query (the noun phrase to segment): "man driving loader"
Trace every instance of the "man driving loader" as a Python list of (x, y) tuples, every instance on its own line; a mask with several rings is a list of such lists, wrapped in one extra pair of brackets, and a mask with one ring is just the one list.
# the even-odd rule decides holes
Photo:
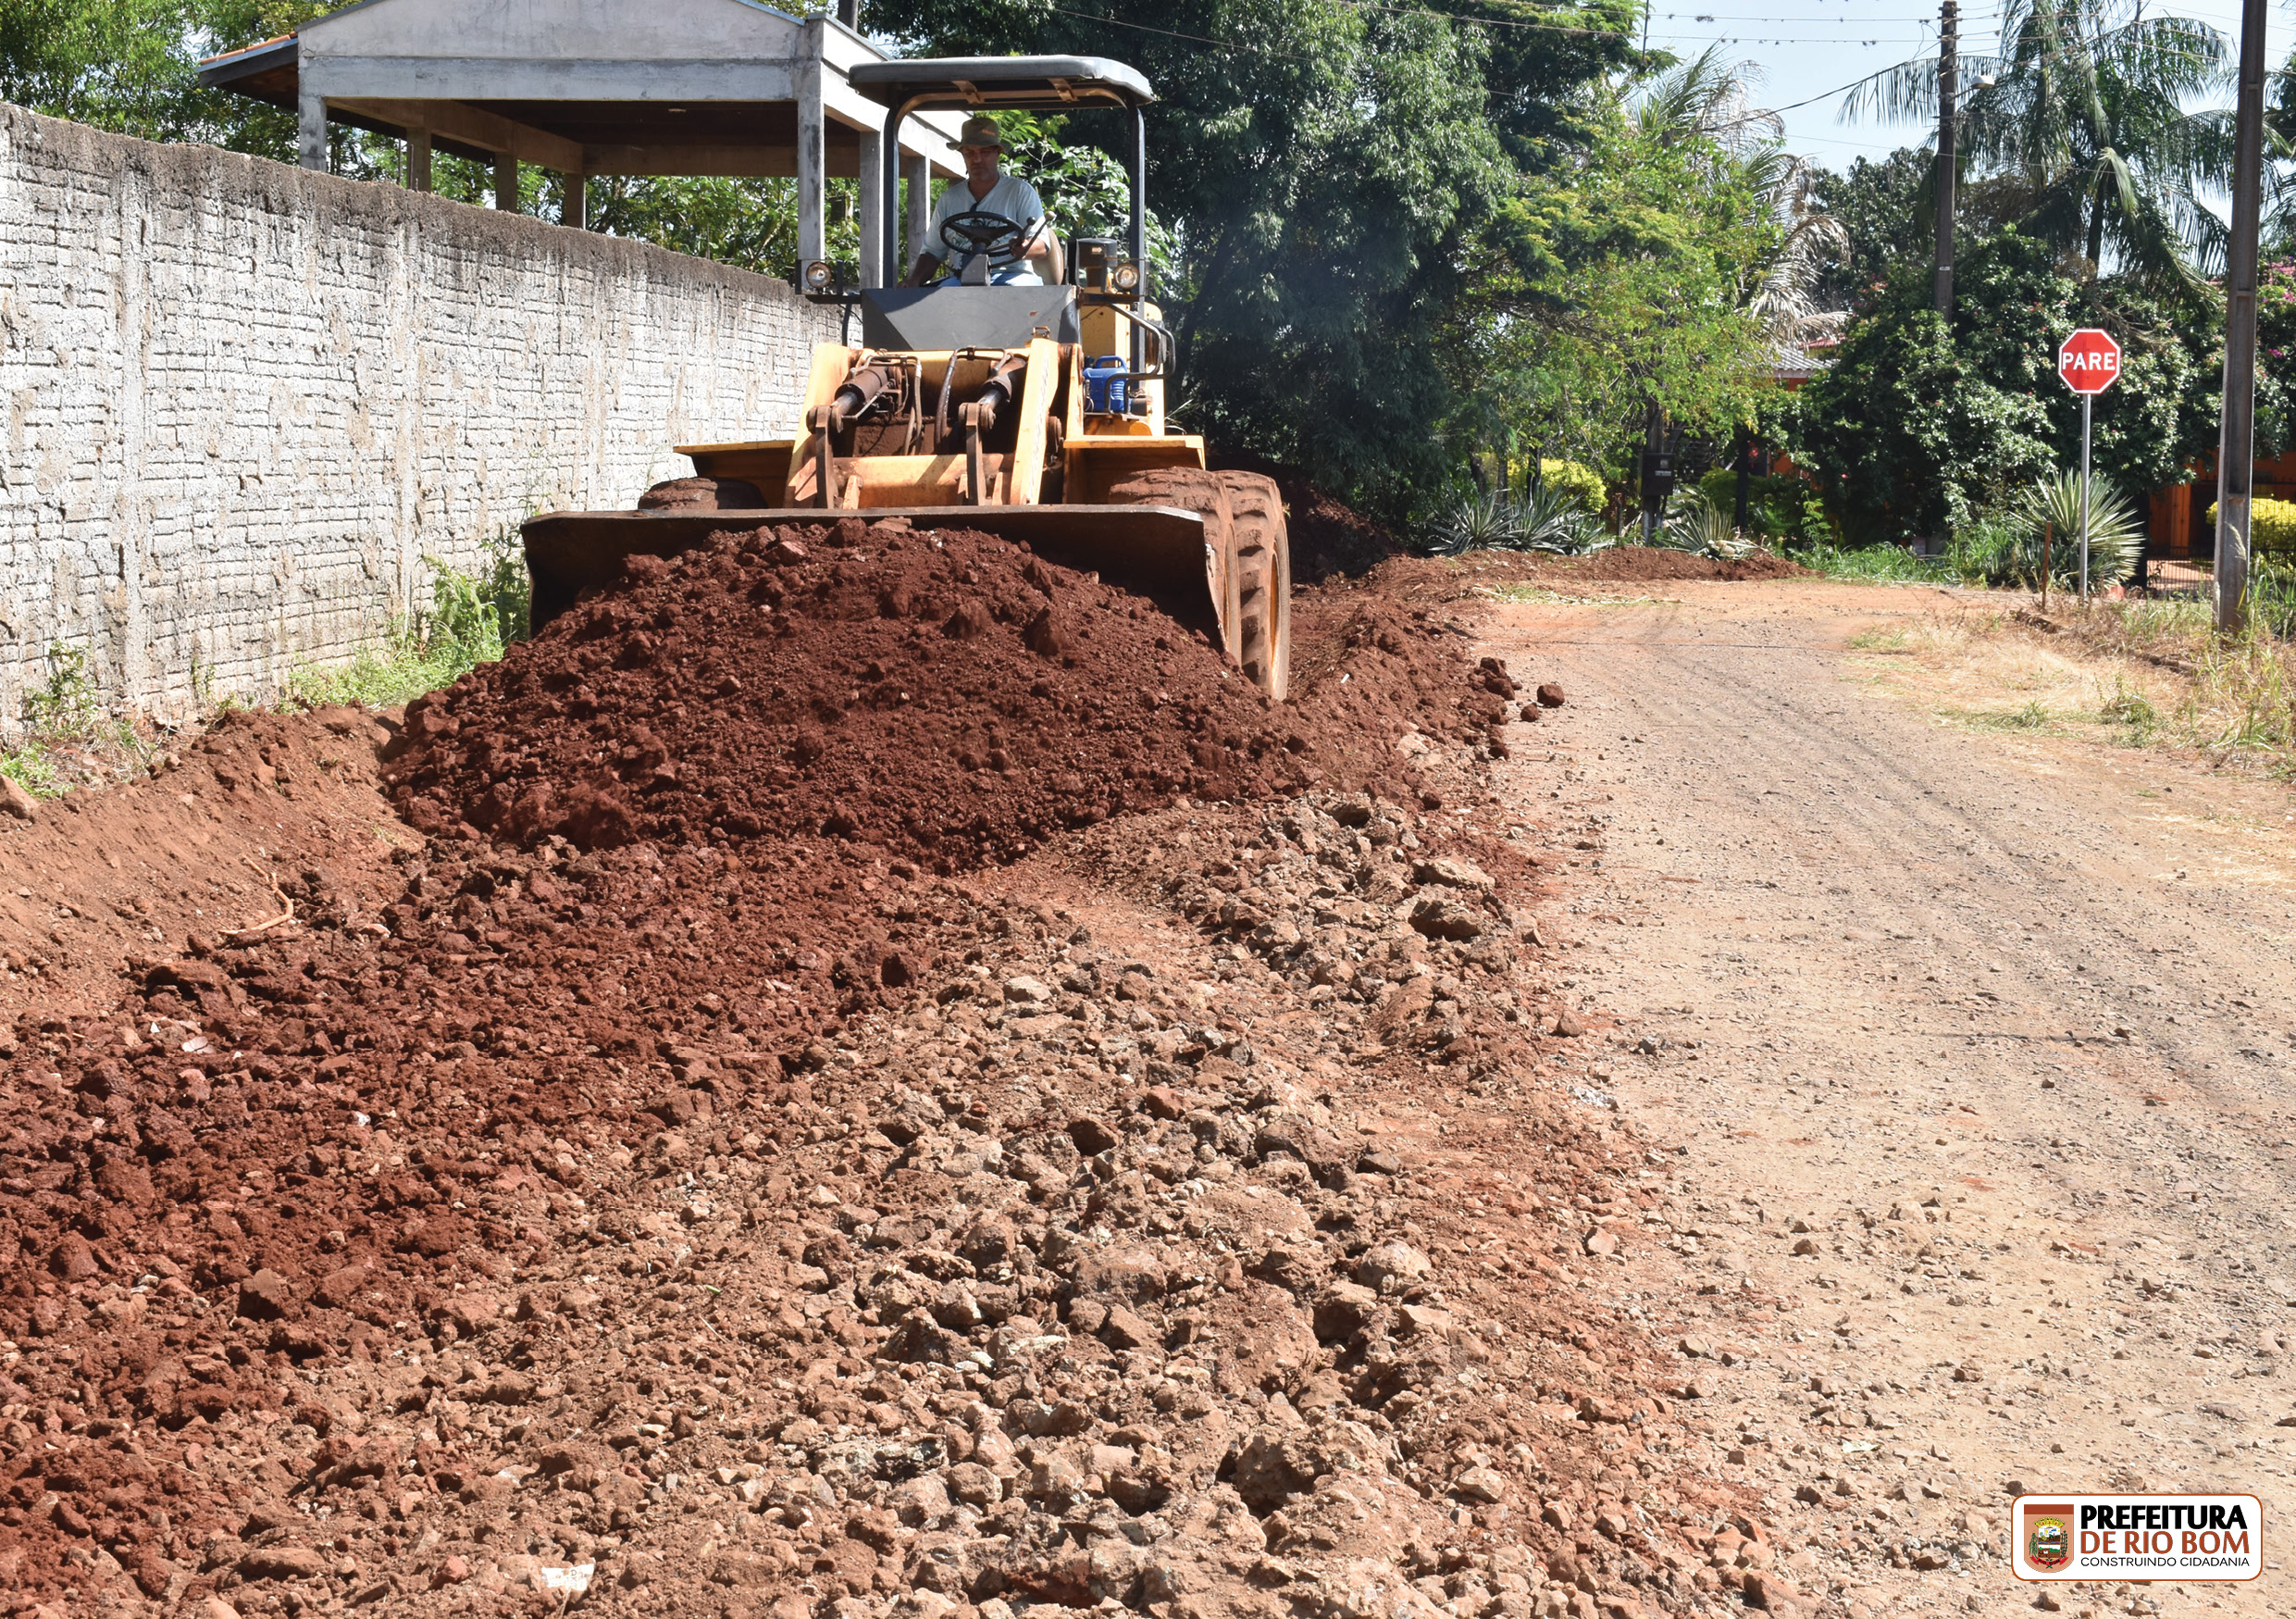
[[(1036, 190), (1024, 179), (1000, 173), (1001, 132), (993, 118), (967, 118), (954, 145), (962, 154), (967, 171), (965, 181), (949, 185), (935, 204), (926, 242), (903, 286), (952, 285), (960, 280), (982, 278), (993, 285), (1057, 285), (1064, 275), (1059, 241)], [(976, 256), (987, 260), (968, 278), (962, 272)]]

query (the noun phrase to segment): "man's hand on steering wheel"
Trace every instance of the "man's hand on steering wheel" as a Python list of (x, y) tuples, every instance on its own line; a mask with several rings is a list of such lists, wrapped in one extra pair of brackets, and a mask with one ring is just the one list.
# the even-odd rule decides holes
[(1033, 230), (1003, 216), (981, 209), (952, 215), (940, 226), (941, 245), (969, 260), (975, 255), (987, 255), (992, 268), (1000, 269), (1022, 260), (1034, 239)]

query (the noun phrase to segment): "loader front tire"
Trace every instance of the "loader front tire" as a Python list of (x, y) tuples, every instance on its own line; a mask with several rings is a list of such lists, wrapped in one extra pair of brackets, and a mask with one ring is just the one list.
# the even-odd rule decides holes
[(1289, 654), (1289, 572), (1287, 530), (1282, 496), (1272, 479), (1250, 473), (1175, 468), (1142, 473), (1118, 482), (1110, 492), (1111, 503), (1168, 505), (1197, 512), (1203, 518), (1207, 557), (1207, 582), (1224, 648), (1250, 681), (1274, 702), (1287, 695)]

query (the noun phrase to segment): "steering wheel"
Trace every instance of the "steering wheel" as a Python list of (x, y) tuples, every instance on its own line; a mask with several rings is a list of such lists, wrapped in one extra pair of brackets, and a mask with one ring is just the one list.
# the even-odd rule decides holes
[(943, 246), (968, 258), (986, 255), (992, 268), (1001, 268), (1021, 260), (1030, 229), (1002, 215), (975, 209), (949, 217), (939, 229)]

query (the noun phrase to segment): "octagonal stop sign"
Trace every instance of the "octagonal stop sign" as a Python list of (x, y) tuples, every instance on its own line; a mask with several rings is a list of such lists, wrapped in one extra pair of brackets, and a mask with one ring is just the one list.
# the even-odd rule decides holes
[(2091, 394), (2102, 392), (2118, 379), (2121, 357), (2121, 347), (2110, 334), (2099, 329), (2079, 329), (2069, 335), (2059, 348), (2058, 371), (2066, 384), (2078, 393)]

